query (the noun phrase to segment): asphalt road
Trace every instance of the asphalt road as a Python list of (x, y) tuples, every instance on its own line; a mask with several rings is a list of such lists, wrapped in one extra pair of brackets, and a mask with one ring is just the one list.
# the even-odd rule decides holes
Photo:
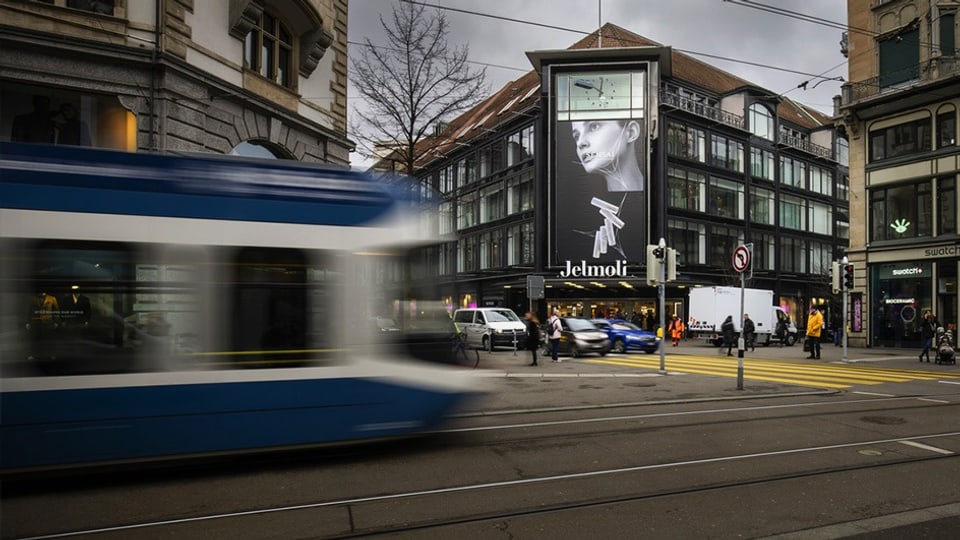
[[(840, 390), (749, 379), (741, 391), (729, 377), (688, 374), (661, 375), (654, 369), (592, 363), (585, 358), (529, 367), (523, 354), (502, 351), (485, 355), (476, 380), (490, 392), (454, 417), (444, 431), (413, 441), (216, 460), (169, 467), (18, 480), (4, 484), (0, 508), (2, 538), (319, 538), (384, 536), (418, 538), (842, 538), (953, 538), (960, 517), (960, 386), (946, 376), (958, 373), (955, 367), (923, 364), (931, 378)], [(914, 371), (918, 368), (905, 354), (866, 354), (855, 363)], [(803, 353), (796, 347), (776, 350), (779, 354)], [(717, 352), (691, 348), (685, 352)], [(671, 350), (675, 364), (682, 358)]]

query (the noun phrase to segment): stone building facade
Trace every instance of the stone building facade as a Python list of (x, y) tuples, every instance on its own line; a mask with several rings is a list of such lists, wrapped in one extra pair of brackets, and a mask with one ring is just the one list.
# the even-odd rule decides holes
[(347, 0), (0, 0), (0, 140), (84, 145), (130, 151), (231, 153), (347, 165), (353, 144), (346, 135)]

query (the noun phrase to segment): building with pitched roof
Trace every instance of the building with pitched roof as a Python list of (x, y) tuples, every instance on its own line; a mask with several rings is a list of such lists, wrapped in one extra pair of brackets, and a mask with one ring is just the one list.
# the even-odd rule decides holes
[[(662, 239), (678, 252), (678, 277), (666, 285), (667, 312), (686, 319), (689, 287), (740, 284), (739, 276), (730, 265), (733, 252), (740, 243), (753, 244), (751, 287), (773, 289), (778, 303), (794, 314), (803, 327), (807, 305), (831, 306), (830, 263), (844, 253), (849, 235), (847, 146), (830, 117), (685, 54), (609, 23), (567, 49), (528, 52), (534, 70), (516, 79), (421, 143), (427, 151), (414, 174), (442, 193), (440, 229), (449, 240), (440, 248), (437, 279), (451, 307), (503, 305), (522, 313), (532, 307), (542, 315), (555, 308), (572, 315), (632, 317), (650, 328), (658, 318), (657, 288), (646, 285), (646, 247)], [(545, 282), (545, 299), (528, 299), (527, 276), (541, 276)], [(595, 138), (615, 125), (604, 147)]]

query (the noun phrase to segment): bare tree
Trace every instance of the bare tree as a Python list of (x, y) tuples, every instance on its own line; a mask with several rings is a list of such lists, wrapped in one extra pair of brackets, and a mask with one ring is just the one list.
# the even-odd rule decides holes
[(358, 152), (366, 157), (376, 157), (375, 148), (388, 148), (398, 165), (398, 171), (412, 174), (419, 158), (431, 149), (424, 141), (431, 135), (430, 130), (438, 121), (447, 120), (477, 104), (486, 94), (485, 69), (473, 71), (469, 65), (467, 45), (452, 50), (447, 46), (448, 22), (440, 10), (427, 11), (424, 6), (402, 1), (394, 10), (389, 21), (379, 18), (389, 45), (375, 45), (368, 37), (364, 41), (366, 46), (352, 61), (354, 84), (364, 99), (365, 107), (356, 108), (353, 130), (359, 146)]

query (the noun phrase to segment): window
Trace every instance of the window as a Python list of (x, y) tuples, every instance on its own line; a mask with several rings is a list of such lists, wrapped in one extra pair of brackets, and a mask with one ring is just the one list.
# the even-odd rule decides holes
[(825, 235), (832, 235), (833, 217), (832, 207), (826, 204), (812, 201), (809, 202), (810, 214), (810, 219), (809, 232)]
[(940, 148), (956, 146), (957, 138), (957, 134), (956, 111), (952, 106), (948, 106), (941, 109), (937, 116), (937, 147)]
[(743, 219), (743, 199), (744, 189), (743, 184), (737, 182), (714, 177), (711, 177), (709, 181), (707, 211), (710, 214), (721, 217)]
[(958, 52), (956, 46), (955, 23), (955, 12), (951, 11), (941, 11), (939, 19), (940, 49), (942, 56), (951, 57), (956, 57)]
[(848, 139), (841, 137), (837, 137), (836, 144), (836, 159), (841, 166), (849, 166), (849, 143)]
[(836, 185), (836, 199), (843, 201), (849, 201), (849, 175), (843, 174), (840, 178)]
[(483, 188), (480, 192), (480, 224), (487, 223), (503, 218), (505, 211), (505, 206), (504, 202), (505, 196), (502, 183), (498, 181), (496, 184)]
[(454, 203), (451, 201), (440, 202), (438, 211), (439, 215), (438, 231), (441, 235), (446, 234), (450, 234), (455, 231), (454, 226)]
[(923, 237), (932, 235), (932, 203), (931, 182), (927, 181), (923, 183), (902, 185), (894, 187), (874, 189), (870, 193), (870, 241), (878, 241)]
[(507, 231), (507, 265), (510, 266), (528, 264), (532, 264), (534, 259), (533, 249), (534, 243), (534, 231), (532, 222), (527, 222), (509, 227)]
[(811, 165), (810, 170), (810, 176), (809, 189), (814, 192), (829, 196), (832, 195), (833, 176), (832, 171), (817, 166)]
[(458, 202), (458, 230), (463, 230), (475, 226), (477, 223), (476, 209), (477, 199), (477, 194), (475, 191), (461, 196)]
[(455, 188), (455, 177), (453, 165), (450, 165), (440, 170), (439, 175), (439, 192), (446, 194), (452, 192)]
[(780, 204), (780, 227), (802, 231), (806, 229), (806, 201), (800, 197), (781, 195)]
[(247, 35), (245, 41), (245, 67), (282, 86), (289, 88), (294, 88), (293, 51), (293, 42), (292, 35), (285, 25), (271, 14), (264, 12), (259, 18), (257, 24)]
[(926, 118), (870, 132), (870, 161), (880, 160), (924, 152), (931, 151), (931, 122), (930, 118)]
[(748, 112), (749, 130), (754, 135), (772, 141), (774, 140), (775, 128), (774, 118), (770, 111), (763, 104), (755, 103), (749, 107)]
[(526, 159), (533, 157), (534, 153), (534, 126), (530, 125), (510, 135), (507, 140), (506, 163), (507, 167), (512, 166)]
[(702, 174), (670, 166), (668, 170), (668, 205), (672, 208), (676, 208), (701, 212), (705, 211), (706, 187), (706, 177)]
[(78, 10), (86, 11), (98, 14), (109, 15), (114, 15), (115, 0), (38, 0), (42, 3), (60, 6)]
[(751, 172), (753, 176), (760, 178), (766, 179), (771, 181), (775, 179), (774, 162), (774, 153), (757, 148), (751, 148)]
[(503, 161), (503, 157), (502, 139), (495, 143), (487, 146), (480, 150), (479, 157), (479, 177), (482, 179), (502, 169), (504, 165)]
[(669, 155), (700, 162), (706, 162), (706, 135), (703, 130), (675, 122), (669, 122), (667, 130), (667, 151)]
[(741, 241), (742, 237), (740, 230), (730, 227), (711, 225), (710, 248), (710, 256), (708, 264), (719, 267), (726, 268), (730, 266), (731, 257), (734, 251)]
[(457, 253), (458, 257), (457, 272), (471, 272), (477, 270), (476, 251), (476, 236), (461, 238), (458, 242), (458, 248)]
[(953, 234), (957, 232), (956, 199), (956, 182), (954, 178), (942, 178), (937, 181), (938, 192), (937, 196), (939, 221), (938, 234)]
[(773, 270), (775, 261), (775, 250), (776, 246), (773, 234), (765, 233), (754, 233), (753, 236), (754, 249), (751, 264), (755, 270)]
[(451, 242), (440, 245), (439, 266), (439, 275), (446, 276), (454, 274), (456, 271), (456, 265), (455, 265), (457, 249), (457, 245), (455, 242)]
[(806, 266), (807, 252), (805, 242), (801, 239), (786, 237), (780, 238), (780, 269), (785, 272), (806, 273)]
[(750, 212), (749, 219), (751, 223), (769, 225), (775, 225), (775, 196), (772, 190), (756, 187), (751, 187), (750, 194)]
[(848, 241), (850, 237), (850, 226), (848, 221), (843, 220), (839, 220), (835, 222), (836, 232), (836, 238), (842, 240)]
[(714, 134), (711, 137), (711, 164), (715, 166), (743, 173), (744, 147), (743, 143), (729, 139), (725, 137)]
[(534, 190), (533, 175), (533, 170), (526, 170), (518, 176), (511, 178), (507, 181), (507, 214), (511, 215), (533, 209)]
[(480, 234), (479, 267), (481, 270), (486, 269), (503, 267), (501, 250), (502, 246), (502, 231), (499, 229)]
[(678, 251), (678, 263), (690, 265), (705, 263), (706, 229), (705, 225), (682, 220), (669, 219), (668, 224), (667, 244)]
[(879, 42), (879, 85), (881, 89), (890, 87), (897, 84), (918, 79), (919, 75), (919, 57), (920, 41), (919, 30), (915, 28), (906, 28)]
[(832, 248), (829, 244), (821, 242), (810, 242), (809, 246), (810, 250), (810, 273), (816, 275), (829, 275), (831, 271), (831, 264), (833, 259)]
[(781, 183), (788, 186), (804, 188), (806, 184), (806, 170), (807, 166), (805, 162), (785, 156), (781, 156)]

